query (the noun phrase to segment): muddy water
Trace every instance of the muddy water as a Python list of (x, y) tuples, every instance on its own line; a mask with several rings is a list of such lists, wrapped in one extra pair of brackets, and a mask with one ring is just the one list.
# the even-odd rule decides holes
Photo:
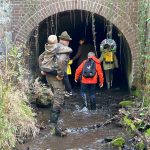
[(110, 137), (125, 136), (125, 135), (124, 131), (120, 128), (112, 124), (104, 127), (93, 129), (88, 129), (85, 127), (99, 123), (103, 123), (107, 120), (111, 118), (117, 111), (117, 104), (124, 99), (128, 99), (130, 97), (128, 93), (126, 92), (122, 92), (118, 89), (115, 89), (108, 92), (106, 91), (97, 92), (97, 111), (83, 110), (82, 111), (80, 107), (81, 105), (81, 99), (79, 95), (78, 94), (70, 98), (66, 98), (66, 101), (64, 109), (61, 115), (61, 117), (59, 121), (59, 125), (63, 128), (67, 128), (68, 133), (69, 132), (67, 137), (58, 137), (50, 135), (49, 124), (48, 120), (49, 118), (49, 109), (38, 109), (38, 122), (43, 124), (47, 128), (43, 130), (42, 130), (38, 136), (31, 140), (26, 143), (26, 144), (19, 146), (19, 150), (27, 150), (25, 149), (34, 150), (80, 150), (84, 149), (91, 150), (112, 150), (113, 148), (108, 145), (104, 144), (104, 139)]

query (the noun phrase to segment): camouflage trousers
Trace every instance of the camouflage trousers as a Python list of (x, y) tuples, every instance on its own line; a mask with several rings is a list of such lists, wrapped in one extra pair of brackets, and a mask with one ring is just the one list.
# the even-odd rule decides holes
[(53, 110), (60, 110), (64, 102), (64, 91), (65, 89), (63, 81), (60, 81), (56, 79), (56, 75), (52, 75), (48, 74), (46, 75), (46, 79), (49, 85), (52, 89), (54, 95), (53, 100)]

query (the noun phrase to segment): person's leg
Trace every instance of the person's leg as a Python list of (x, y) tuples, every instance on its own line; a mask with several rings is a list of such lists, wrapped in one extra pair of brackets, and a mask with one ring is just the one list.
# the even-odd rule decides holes
[(112, 88), (113, 80), (113, 69), (110, 69), (110, 85)]
[(83, 103), (83, 107), (87, 107), (87, 95), (88, 85), (86, 84), (81, 84), (81, 95)]
[(105, 70), (105, 76), (107, 85), (107, 89), (110, 89), (110, 74), (109, 70)]
[(68, 73), (65, 73), (63, 81), (64, 81), (65, 86), (65, 90), (70, 93), (71, 91), (72, 93), (72, 88), (70, 83), (69, 78), (67, 74)]
[(95, 92), (96, 88), (96, 84), (91, 84), (90, 87), (90, 91), (89, 92), (90, 96), (90, 100), (91, 110), (96, 110), (96, 98), (95, 94), (96, 96)]
[(62, 104), (63, 106), (64, 98), (64, 86), (63, 81), (60, 81), (56, 79), (56, 76), (52, 75), (47, 75), (46, 78), (48, 83), (52, 88), (54, 94), (53, 99), (53, 104), (50, 114), (50, 121), (52, 129), (53, 134), (56, 134), (56, 131), (58, 134), (57, 127), (58, 129), (57, 125), (61, 110)]
[(67, 74), (68, 73), (65, 73), (64, 78), (64, 82), (66, 91), (71, 92), (72, 90), (71, 84), (70, 83), (69, 78)]

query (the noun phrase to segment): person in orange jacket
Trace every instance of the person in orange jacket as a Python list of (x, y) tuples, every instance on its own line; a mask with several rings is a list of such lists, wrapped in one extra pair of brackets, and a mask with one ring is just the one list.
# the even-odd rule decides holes
[[(92, 110), (95, 110), (96, 108), (96, 97), (95, 95), (96, 85), (98, 82), (98, 78), (100, 83), (100, 88), (103, 87), (104, 80), (103, 75), (103, 73), (99, 59), (96, 58), (95, 53), (91, 52), (89, 52), (88, 55), (88, 59), (84, 60), (81, 64), (76, 70), (75, 75), (75, 82), (77, 82), (81, 76), (81, 94), (83, 101), (83, 107), (87, 107), (87, 93), (89, 93), (90, 99), (90, 105)], [(90, 70), (89, 68), (91, 68), (91, 71), (90, 73), (86, 73)]]

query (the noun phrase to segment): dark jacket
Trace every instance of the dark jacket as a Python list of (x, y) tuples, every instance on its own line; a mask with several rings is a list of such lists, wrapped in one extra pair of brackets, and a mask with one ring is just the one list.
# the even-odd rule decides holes
[[(88, 58), (91, 58), (95, 61), (96, 65), (96, 73), (94, 77), (92, 78), (86, 78), (82, 76), (81, 79), (81, 83), (86, 84), (96, 84), (98, 82), (97, 79), (99, 78), (100, 85), (101, 84), (102, 85), (104, 81), (103, 74), (103, 73), (99, 59), (98, 59), (94, 56)], [(77, 81), (82, 73), (84, 66), (84, 65), (86, 61), (87, 60), (83, 61), (81, 65), (76, 69), (75, 78), (76, 82)]]
[(88, 58), (88, 53), (90, 52), (94, 52), (95, 53), (93, 45), (92, 45), (85, 43), (84, 44), (79, 46), (77, 54), (74, 56), (72, 60), (74, 61), (78, 59), (78, 65), (79, 65), (85, 60)]
[[(70, 58), (69, 59), (69, 55), (72, 51), (72, 49), (67, 46), (65, 46), (60, 43), (59, 43), (55, 46), (57, 47), (47, 44), (45, 46), (45, 50), (39, 57), (39, 65), (42, 71), (49, 72), (51, 72), (51, 70), (55, 70), (57, 71), (57, 75), (61, 77), (63, 77), (66, 70), (67, 65)], [(54, 58), (55, 52), (57, 58), (55, 62), (54, 61), (53, 56)]]

